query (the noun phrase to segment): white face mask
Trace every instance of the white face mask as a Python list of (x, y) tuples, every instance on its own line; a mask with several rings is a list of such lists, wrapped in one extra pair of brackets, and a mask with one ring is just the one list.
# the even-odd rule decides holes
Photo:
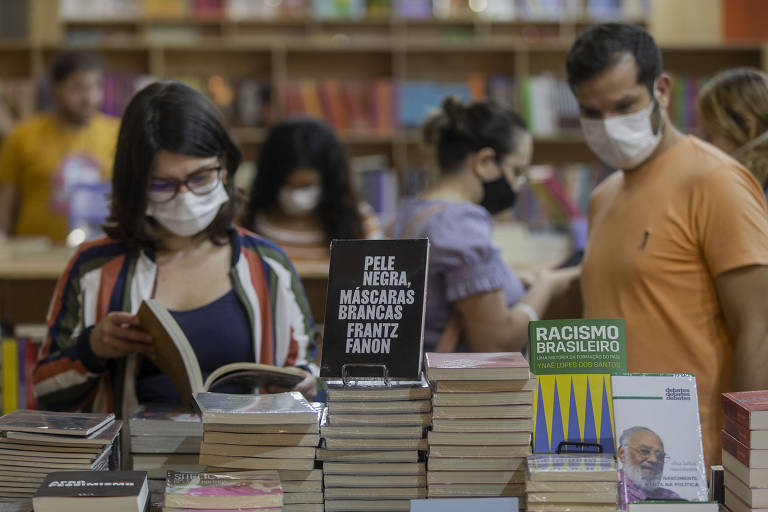
[(204, 195), (197, 195), (189, 191), (178, 193), (172, 200), (165, 202), (156, 202), (152, 199), (161, 199), (165, 193), (153, 196), (154, 192), (149, 192), (148, 197), (147, 215), (152, 217), (170, 232), (178, 236), (192, 236), (198, 234), (209, 226), (217, 215), (222, 205), (229, 201), (229, 197), (221, 180), (212, 191)]
[(662, 130), (660, 125), (654, 133), (651, 118), (652, 114), (657, 104), (655, 98), (648, 107), (635, 113), (603, 119), (596, 119), (580, 118), (582, 130), (589, 148), (607, 165), (616, 169), (633, 169), (645, 161), (658, 146), (662, 137)]
[(284, 213), (290, 216), (297, 217), (306, 216), (315, 210), (321, 201), (322, 190), (320, 185), (315, 184), (300, 188), (284, 187), (278, 192), (278, 202), (280, 207)]

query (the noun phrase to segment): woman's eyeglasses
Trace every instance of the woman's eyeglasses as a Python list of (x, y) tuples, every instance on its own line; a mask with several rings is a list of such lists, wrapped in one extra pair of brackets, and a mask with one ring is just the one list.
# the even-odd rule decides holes
[(201, 196), (211, 193), (215, 189), (222, 178), (223, 168), (219, 167), (215, 168), (202, 170), (190, 175), (183, 181), (174, 179), (156, 178), (151, 178), (149, 186), (149, 198), (152, 202), (161, 203), (169, 201), (176, 197), (180, 191), (182, 186), (186, 187), (191, 193)]

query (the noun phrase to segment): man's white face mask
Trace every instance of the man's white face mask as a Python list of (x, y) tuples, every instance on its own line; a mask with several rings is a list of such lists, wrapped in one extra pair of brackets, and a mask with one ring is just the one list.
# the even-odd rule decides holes
[(149, 199), (146, 214), (154, 219), (170, 232), (178, 236), (193, 236), (205, 230), (215, 219), (222, 205), (229, 201), (229, 197), (223, 184), (220, 180), (215, 188), (209, 193), (202, 195), (197, 195), (189, 191), (177, 194), (173, 199), (163, 202), (157, 202), (163, 199), (163, 193), (149, 192)]
[(606, 119), (592, 119), (580, 117), (581, 127), (587, 143), (591, 150), (608, 166), (617, 169), (633, 169), (645, 161), (658, 146), (662, 138), (661, 119), (659, 115), (659, 125), (654, 129), (652, 119), (654, 109), (659, 108), (654, 92), (654, 97), (648, 107), (640, 111), (625, 115), (611, 117)]

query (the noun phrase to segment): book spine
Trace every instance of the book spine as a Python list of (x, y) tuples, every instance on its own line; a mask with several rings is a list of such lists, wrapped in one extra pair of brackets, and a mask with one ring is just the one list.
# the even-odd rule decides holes
[(38, 357), (38, 341), (31, 339), (27, 339), (25, 356), (26, 362), (24, 369), (27, 384), (26, 389), (26, 409), (37, 409), (36, 398), (34, 392), (34, 372)]
[(4, 338), (2, 341), (2, 398), (3, 414), (7, 414), (18, 409), (18, 352), (16, 340), (12, 338)]
[(741, 404), (728, 393), (721, 395), (721, 403), (724, 416), (730, 418), (740, 424), (748, 427), (750, 422), (750, 412), (744, 408)]
[(749, 428), (740, 424), (728, 416), (724, 416), (723, 421), (723, 430), (732, 436), (741, 443), (747, 447), (751, 447), (751, 432)]
[(722, 448), (730, 454), (735, 457), (743, 464), (748, 467), (750, 466), (750, 449), (741, 443), (735, 438), (725, 431), (721, 431)]

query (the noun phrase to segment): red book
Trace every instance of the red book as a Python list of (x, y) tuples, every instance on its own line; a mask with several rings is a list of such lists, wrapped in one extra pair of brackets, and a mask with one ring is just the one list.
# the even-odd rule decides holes
[(753, 450), (741, 443), (735, 438), (724, 430), (721, 433), (722, 449), (727, 452), (749, 468), (761, 468), (768, 469), (768, 450)]
[(758, 391), (753, 391), (726, 393), (721, 394), (721, 400), (724, 416), (728, 417), (751, 430), (764, 430), (768, 429), (768, 390), (760, 390)]
[(743, 444), (751, 449), (768, 449), (768, 430), (751, 430), (747, 427), (738, 423), (730, 417), (725, 416), (723, 419), (723, 429)]
[(517, 380), (528, 379), (530, 375), (528, 362), (519, 352), (505, 352), (503, 353), (426, 353), (425, 365), (428, 380)]

